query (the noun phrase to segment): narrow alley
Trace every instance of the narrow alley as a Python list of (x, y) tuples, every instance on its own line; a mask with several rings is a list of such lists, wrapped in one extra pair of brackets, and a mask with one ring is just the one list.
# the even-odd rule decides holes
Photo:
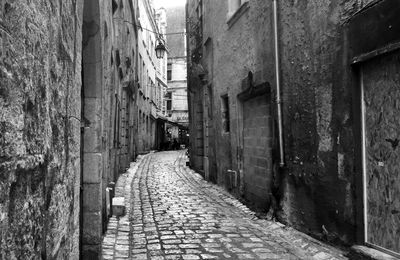
[(59, 0), (0, 0), (0, 260), (17, 260), (226, 259), (395, 260), (400, 256), (400, 0)]
[[(127, 209), (126, 215), (118, 219), (114, 216), (110, 222), (103, 244), (103, 259), (322, 259), (347, 259), (342, 252), (315, 240), (297, 231), (274, 222), (259, 219), (248, 209), (221, 188), (203, 180), (200, 175), (186, 167), (187, 158), (182, 150), (155, 153), (151, 153), (142, 157), (132, 166), (128, 176), (124, 179), (122, 188), (126, 187), (125, 194)], [(129, 181), (131, 178), (131, 185), (126, 185)]]

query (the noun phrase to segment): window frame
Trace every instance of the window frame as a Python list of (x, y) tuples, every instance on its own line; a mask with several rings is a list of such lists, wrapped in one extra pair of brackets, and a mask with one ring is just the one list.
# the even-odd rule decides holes
[(228, 28), (232, 27), (239, 19), (249, 8), (249, 0), (228, 0), (228, 7), (227, 20)]

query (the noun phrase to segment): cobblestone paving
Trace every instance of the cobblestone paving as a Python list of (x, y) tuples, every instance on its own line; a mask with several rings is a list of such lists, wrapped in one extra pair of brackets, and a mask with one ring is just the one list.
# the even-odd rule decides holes
[(177, 152), (173, 151), (150, 154), (146, 156), (138, 163), (136, 173), (132, 181), (130, 200), (127, 216), (120, 219), (113, 218), (109, 225), (109, 229), (103, 243), (103, 259), (257, 259), (347, 259), (342, 251), (326, 245), (299, 232), (274, 222), (257, 219), (253, 213), (221, 188), (202, 180), (201, 176), (184, 166), (186, 158), (183, 151)]

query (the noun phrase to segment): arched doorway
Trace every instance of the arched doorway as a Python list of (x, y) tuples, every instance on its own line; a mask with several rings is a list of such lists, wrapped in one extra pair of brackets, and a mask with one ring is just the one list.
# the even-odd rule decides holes
[(98, 0), (84, 0), (82, 32), (82, 79), (81, 102), (82, 106), (81, 115), (82, 128), (81, 133), (81, 237), (81, 259), (98, 259), (101, 247), (102, 231), (102, 190), (103, 160), (102, 135), (103, 122), (102, 113), (102, 52), (100, 22), (100, 9)]

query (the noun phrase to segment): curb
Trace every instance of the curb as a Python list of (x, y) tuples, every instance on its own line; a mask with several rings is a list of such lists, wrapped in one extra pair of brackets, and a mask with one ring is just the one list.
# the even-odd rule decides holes
[(144, 155), (139, 155), (136, 160), (137, 161), (131, 163), (129, 168), (126, 173), (120, 175), (115, 186), (115, 196), (112, 200), (113, 204), (112, 209), (113, 214), (107, 225), (107, 230), (103, 237), (101, 259), (108, 260), (116, 258), (129, 258), (129, 241), (130, 226), (129, 217), (131, 208), (130, 204), (132, 193), (132, 182), (137, 172), (140, 165), (143, 161), (151, 153)]
[(385, 253), (366, 246), (358, 245), (356, 245), (351, 247), (351, 251), (349, 255), (349, 259), (356, 260), (394, 260), (399, 259)]

